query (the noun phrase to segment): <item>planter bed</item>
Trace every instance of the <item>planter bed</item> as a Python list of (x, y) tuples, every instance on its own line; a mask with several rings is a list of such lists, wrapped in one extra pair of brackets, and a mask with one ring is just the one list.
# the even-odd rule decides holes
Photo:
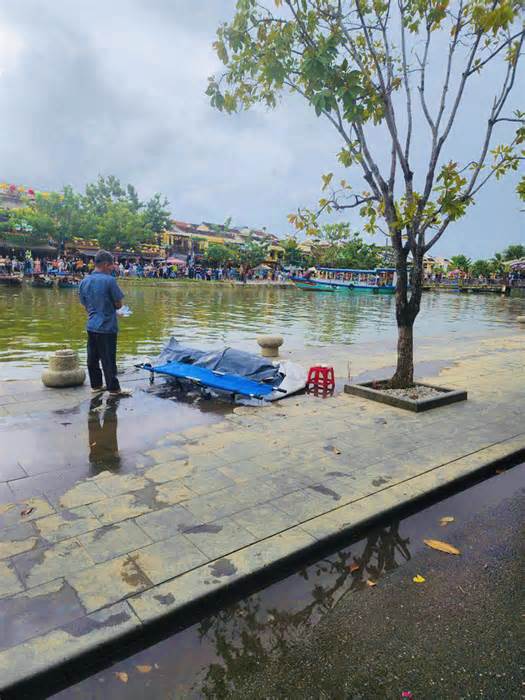
[(446, 405), (467, 399), (467, 392), (463, 390), (456, 390), (415, 381), (413, 388), (405, 390), (385, 389), (387, 382), (383, 381), (371, 381), (358, 384), (347, 384), (344, 388), (345, 393), (354, 395), (407, 410), (419, 412)]

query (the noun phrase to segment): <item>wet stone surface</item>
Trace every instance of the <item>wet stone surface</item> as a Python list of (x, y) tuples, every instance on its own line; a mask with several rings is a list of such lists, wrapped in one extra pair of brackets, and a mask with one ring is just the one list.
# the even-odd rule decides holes
[[(207, 413), (205, 425), (178, 424), (163, 417), (153, 430), (145, 412), (160, 400), (167, 416), (165, 399), (149, 396), (140, 410), (136, 402), (109, 405), (105, 400), (90, 401), (82, 390), (66, 393), (63, 408), (42, 389), (55, 413), (46, 430), (62, 430), (52, 471), (40, 471), (50, 463), (49, 445), (44, 438), (39, 451), (46, 457), (39, 463), (36, 446), (46, 425), (43, 410), (31, 431), (29, 418), (22, 413), (9, 417), (0, 432), (14, 426), (15, 440), (7, 446), (10, 463), (30, 466), (27, 476), (11, 478), (8, 469), (5, 489), (20, 496), (0, 504), (0, 601), (11, 604), (10, 620), (28, 604), (28, 641), (34, 642), (64, 624), (57, 610), (75, 610), (85, 616), (126, 600), (142, 622), (154, 621), (177, 607), (232, 583), (345, 528), (357, 526), (373, 516), (425, 494), (496, 459), (525, 447), (524, 392), (517, 379), (523, 366), (523, 340), (517, 338), (464, 346), (463, 357), (441, 369), (439, 384), (454, 387), (468, 386), (470, 400), (416, 416), (355, 397), (336, 395), (325, 400), (303, 395), (266, 408), (242, 408), (221, 416)], [(64, 586), (33, 599), (32, 594), (60, 582)], [(30, 611), (48, 596), (45, 616)], [(385, 367), (385, 358), (368, 355), (367, 361)], [(79, 446), (81, 421), (86, 429), (82, 450)], [(26, 635), (15, 624), (10, 639)], [(86, 637), (98, 632), (89, 622)]]

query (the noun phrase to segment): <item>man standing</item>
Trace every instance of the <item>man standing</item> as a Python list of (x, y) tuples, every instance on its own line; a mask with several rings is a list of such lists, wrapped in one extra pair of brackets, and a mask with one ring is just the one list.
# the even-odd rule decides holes
[[(112, 274), (114, 264), (112, 255), (108, 251), (100, 250), (95, 257), (95, 268), (93, 273), (82, 280), (79, 291), (80, 301), (87, 311), (88, 319), (86, 326), (88, 336), (87, 347), (87, 365), (92, 391), (96, 393), (103, 392), (106, 387), (111, 396), (129, 396), (130, 392), (121, 390), (117, 375), (116, 357), (118, 328), (116, 310), (122, 307), (122, 299), (124, 295)], [(103, 387), (102, 371), (107, 386)]]

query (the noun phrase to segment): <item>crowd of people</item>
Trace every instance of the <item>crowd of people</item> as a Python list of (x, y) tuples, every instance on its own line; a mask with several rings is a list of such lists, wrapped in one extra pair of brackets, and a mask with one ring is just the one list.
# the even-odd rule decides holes
[[(114, 263), (114, 275), (118, 277), (131, 278), (178, 279), (182, 278), (211, 281), (219, 281), (223, 280), (240, 281), (262, 280), (269, 281), (284, 281), (288, 276), (285, 271), (264, 265), (259, 266), (254, 269), (245, 266), (235, 267), (226, 266), (212, 267), (190, 260), (185, 264), (179, 263), (169, 263), (163, 260), (147, 261), (140, 259), (123, 259)], [(0, 274), (46, 275), (65, 274), (82, 277), (93, 272), (95, 266), (93, 258), (80, 256), (61, 256), (53, 258), (34, 256), (28, 250), (23, 256), (0, 256)]]

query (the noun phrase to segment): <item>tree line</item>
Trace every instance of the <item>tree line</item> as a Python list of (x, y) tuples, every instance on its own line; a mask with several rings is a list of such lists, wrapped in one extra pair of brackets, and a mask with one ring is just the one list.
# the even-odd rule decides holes
[(170, 213), (167, 208), (169, 201), (158, 192), (150, 200), (142, 201), (132, 184), (123, 185), (117, 177), (111, 175), (106, 177), (100, 175), (95, 182), (87, 184), (83, 193), (76, 192), (71, 186), (65, 186), (61, 192), (37, 193), (32, 198), (24, 197), (22, 207), (1, 212), (0, 235), (9, 244), (22, 245), (30, 247), (46, 244), (55, 244), (62, 250), (65, 243), (75, 237), (86, 239), (97, 239), (101, 247), (111, 249), (118, 245), (127, 249), (133, 249), (140, 244), (155, 241), (159, 234), (170, 225)]
[[(491, 259), (479, 259), (474, 261), (463, 254), (458, 255), (451, 257), (452, 270), (459, 270), (472, 277), (477, 277), (481, 276), (487, 278), (493, 275), (498, 276), (502, 275), (506, 270), (508, 261), (523, 258), (525, 257), (525, 245), (517, 244), (510, 245), (501, 252), (496, 252)], [(444, 270), (434, 268), (433, 273), (444, 272)]]

